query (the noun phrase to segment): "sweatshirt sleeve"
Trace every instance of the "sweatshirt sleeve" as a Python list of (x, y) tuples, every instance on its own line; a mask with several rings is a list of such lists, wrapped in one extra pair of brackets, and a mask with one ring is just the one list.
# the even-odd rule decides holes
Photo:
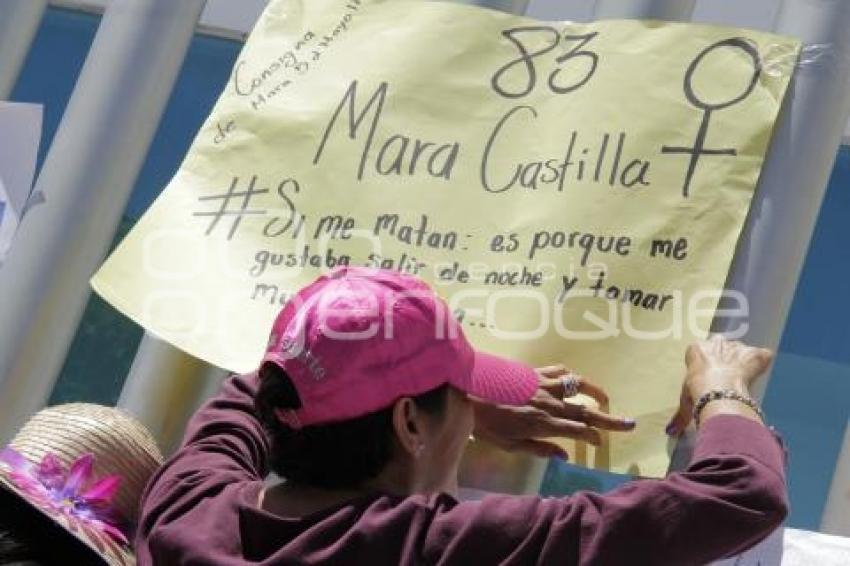
[(233, 482), (260, 481), (268, 474), (267, 456), (269, 448), (267, 436), (254, 411), (254, 397), (259, 384), (256, 373), (227, 378), (218, 394), (198, 410), (189, 421), (183, 441), (177, 452), (167, 460), (150, 481), (142, 498), (140, 530), (142, 535), (167, 513), (190, 506), (192, 502), (214, 494)]
[(435, 563), (511, 563), (615, 565), (620, 564), (704, 564), (742, 552), (779, 527), (788, 512), (784, 468), (784, 448), (769, 428), (740, 416), (718, 415), (706, 421), (699, 432), (690, 467), (660, 480), (636, 480), (605, 494), (579, 492), (568, 498), (551, 498), (490, 496), (481, 501), (438, 507), (428, 534), (425, 555)]

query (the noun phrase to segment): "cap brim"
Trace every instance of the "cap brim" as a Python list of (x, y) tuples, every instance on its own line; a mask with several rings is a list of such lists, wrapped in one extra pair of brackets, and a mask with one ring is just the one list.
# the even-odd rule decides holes
[(539, 376), (533, 368), (518, 362), (476, 350), (472, 373), (469, 394), (495, 404), (512, 405), (524, 405), (531, 399), (539, 387)]

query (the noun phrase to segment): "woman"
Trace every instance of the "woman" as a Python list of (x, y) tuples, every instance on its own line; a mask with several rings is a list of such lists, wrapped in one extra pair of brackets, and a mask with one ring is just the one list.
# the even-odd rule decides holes
[[(420, 280), (390, 272), (344, 267), (302, 289), (283, 309), (275, 323), (266, 355), (258, 373), (230, 378), (219, 395), (194, 416), (181, 449), (156, 475), (145, 494), (137, 550), (141, 564), (701, 564), (745, 550), (779, 526), (787, 511), (782, 449), (748, 396), (747, 387), (769, 364), (769, 352), (716, 338), (689, 347), (683, 403), (668, 430), (677, 435), (688, 425), (692, 400), (698, 400), (699, 432), (691, 467), (664, 480), (635, 481), (605, 495), (579, 493), (565, 499), (492, 495), (480, 501), (457, 501), (457, 469), (470, 433), (504, 447), (552, 456), (559, 449), (539, 439), (557, 434), (598, 442), (600, 428), (627, 432), (635, 423), (610, 417), (562, 401), (558, 392), (604, 394), (584, 380), (572, 381), (557, 367), (537, 372), (517, 363), (474, 351), (446, 307)], [(268, 487), (262, 482), (270, 468), (289, 481)]]

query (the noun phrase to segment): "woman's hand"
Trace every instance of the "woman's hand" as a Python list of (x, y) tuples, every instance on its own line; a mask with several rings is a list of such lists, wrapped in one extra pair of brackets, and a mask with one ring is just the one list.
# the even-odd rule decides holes
[[(673, 436), (680, 435), (687, 427), (691, 421), (694, 402), (704, 394), (712, 390), (732, 389), (748, 397), (750, 384), (765, 371), (770, 364), (773, 356), (771, 351), (763, 348), (753, 347), (737, 341), (729, 341), (719, 335), (712, 335), (708, 340), (700, 341), (689, 346), (686, 353), (687, 372), (680, 399), (680, 407), (667, 427), (667, 433)], [(719, 400), (710, 402), (703, 411), (702, 421), (714, 414), (737, 414), (759, 420), (758, 414), (746, 405), (738, 401)]]
[[(635, 428), (635, 420), (614, 417), (576, 403), (571, 403), (563, 399), (565, 388), (562, 379), (571, 374), (563, 365), (536, 369), (540, 377), (540, 387), (527, 405), (518, 407), (495, 405), (473, 398), (476, 420), (474, 436), (508, 451), (523, 451), (542, 457), (554, 457), (567, 458), (566, 452), (558, 444), (540, 439), (555, 437), (562, 437), (585, 441), (598, 446), (601, 442), (600, 429), (616, 431), (629, 431)], [(603, 407), (609, 399), (603, 390), (580, 376), (573, 375), (578, 381), (578, 391), (593, 398)]]

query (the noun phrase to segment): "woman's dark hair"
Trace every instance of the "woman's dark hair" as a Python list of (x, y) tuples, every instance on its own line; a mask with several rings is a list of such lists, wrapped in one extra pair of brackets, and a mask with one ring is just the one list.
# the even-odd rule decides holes
[(24, 562), (38, 564), (42, 564), (43, 562), (30, 544), (23, 540), (19, 534), (14, 531), (7, 528), (7, 526), (0, 523), (0, 565), (14, 564)]
[[(308, 426), (295, 430), (281, 423), (274, 414), (275, 409), (297, 409), (301, 407), (301, 401), (288, 375), (275, 363), (265, 363), (260, 370), (260, 387), (255, 399), (256, 410), (271, 439), (270, 467), (276, 474), (293, 482), (310, 486), (334, 489), (358, 487), (365, 481), (378, 475), (392, 457), (394, 433), (392, 422), (392, 406), (354, 419), (322, 425)], [(449, 386), (446, 384), (412, 398), (417, 407), (429, 414), (439, 414), (444, 410)]]
[(69, 564), (84, 566), (105, 566), (106, 562), (84, 544), (18, 496), (0, 487), (0, 566), (16, 564), (24, 564), (46, 566)]

